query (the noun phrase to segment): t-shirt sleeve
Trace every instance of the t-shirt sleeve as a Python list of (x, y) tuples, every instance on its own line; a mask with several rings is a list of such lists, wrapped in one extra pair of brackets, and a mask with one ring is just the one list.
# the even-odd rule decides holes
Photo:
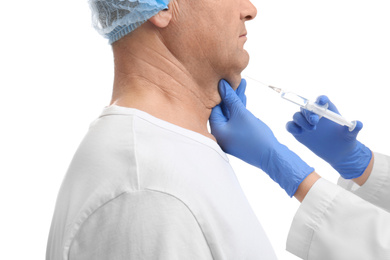
[(339, 259), (374, 259), (381, 260), (390, 259), (390, 213), (366, 201), (352, 193), (338, 186), (323, 179), (319, 179), (312, 187), (303, 201), (294, 218), (287, 241), (287, 250), (290, 252), (303, 259), (314, 259), (318, 260)]
[(170, 260), (189, 259), (213, 259), (209, 247), (198, 222), (188, 207), (180, 200), (168, 194), (156, 191), (147, 190), (125, 193), (100, 207), (82, 224), (78, 233), (72, 242), (69, 253), (69, 260), (91, 259), (100, 260), (114, 259), (118, 260), (141, 259), (145, 260), (152, 259)]
[(358, 196), (374, 205), (378, 206), (387, 211), (390, 212), (390, 157), (379, 153), (374, 153), (374, 163), (372, 172), (365, 184), (360, 187), (351, 180), (347, 180), (340, 178), (338, 184), (344, 188), (352, 192)]

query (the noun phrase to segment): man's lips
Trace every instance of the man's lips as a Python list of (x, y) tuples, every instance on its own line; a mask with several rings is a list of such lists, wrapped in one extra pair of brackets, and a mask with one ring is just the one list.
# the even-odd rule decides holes
[(247, 32), (244, 32), (244, 33), (239, 36), (241, 37), (246, 37), (247, 36)]

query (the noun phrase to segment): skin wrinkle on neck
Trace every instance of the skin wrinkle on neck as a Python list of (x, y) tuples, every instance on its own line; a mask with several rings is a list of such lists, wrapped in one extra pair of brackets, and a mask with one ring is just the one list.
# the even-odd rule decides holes
[[(245, 22), (250, 19), (242, 19), (246, 14), (256, 15), (256, 8), (239, 8), (239, 2), (244, 0), (219, 0), (212, 2), (207, 0), (185, 1), (171, 0), (168, 10), (162, 11), (150, 19), (134, 31), (117, 42), (113, 44), (115, 67), (115, 76), (111, 104), (138, 109), (148, 113), (158, 118), (196, 132), (215, 140), (208, 129), (208, 121), (213, 107), (222, 101), (218, 91), (218, 82), (223, 78), (227, 80), (234, 89), (240, 84), (241, 72), (247, 65), (249, 60), (249, 55), (243, 48), (244, 43), (239, 36), (245, 28)], [(226, 14), (231, 14), (234, 18), (226, 20)], [(218, 14), (212, 10), (222, 10)]]
[[(144, 62), (148, 65), (163, 73), (178, 84), (178, 85), (182, 87), (181, 90), (186, 90), (190, 92), (194, 97), (199, 100), (199, 102), (203, 104), (205, 108), (210, 109), (214, 106), (209, 107), (196, 92), (191, 89), (193, 88), (188, 88), (174, 77), (170, 74), (159, 67), (136, 55), (132, 53), (128, 53), (131, 55), (139, 60), (139, 61)], [(176, 88), (170, 88), (171, 93), (167, 90), (162, 87), (157, 83), (150, 80), (150, 79), (140, 75), (126, 72), (121, 70), (119, 67), (117, 70), (121, 75), (121, 78), (140, 78), (146, 81), (155, 86), (155, 88), (160, 90), (161, 91), (166, 95), (176, 99), (180, 101), (180, 98), (173, 95), (173, 93), (178, 92)], [(166, 61), (170, 62), (173, 66), (181, 71), (183, 71), (182, 67), (177, 65), (161, 54), (157, 53), (160, 57), (164, 58)], [(124, 84), (125, 85), (121, 85), (121, 89), (123, 90), (128, 89), (129, 91), (129, 88)], [(154, 51), (153, 49), (149, 48), (149, 49)], [(190, 75), (186, 73), (186, 76)], [(177, 94), (178, 97), (181, 94)]]
[[(173, 59), (173, 60), (159, 52), (155, 49), (145, 45), (144, 49), (152, 52), (156, 55), (153, 57), (154, 61), (160, 56), (165, 62), (170, 64), (171, 66), (157, 66), (147, 59), (151, 57), (145, 58), (140, 56), (128, 49), (125, 50), (126, 54), (127, 55), (131, 56), (139, 62), (143, 62), (149, 66), (154, 68), (172, 79), (179, 84), (184, 87), (185, 85), (181, 83), (181, 82), (171, 75), (171, 71), (179, 71), (187, 77), (189, 81), (197, 81), (193, 77), (185, 67), (182, 62), (177, 59)], [(116, 71), (121, 72), (122, 76), (126, 76), (128, 73), (118, 67), (125, 67), (129, 65), (126, 62), (125, 65), (120, 66), (116, 66)], [(211, 69), (215, 72), (215, 71), (210, 64), (209, 60), (205, 59)], [(166, 70), (168, 67), (171, 69), (168, 73)], [(170, 56), (174, 57), (170, 51), (166, 48), (171, 55)]]
[(142, 87), (144, 87), (156, 89), (162, 93), (166, 96), (176, 100), (180, 101), (180, 98), (176, 96), (181, 96), (179, 95), (173, 95), (174, 92), (173, 93), (165, 89), (158, 84), (141, 75), (128, 75), (127, 78), (138, 78), (142, 79), (142, 80), (150, 83), (151, 84), (146, 84)]
[(161, 57), (166, 61), (177, 67), (180, 71), (186, 74), (186, 76), (191, 77), (192, 79), (192, 75), (185, 69), (184, 68), (183, 64), (179, 64), (183, 66), (177, 66), (177, 64), (176, 64), (171, 60), (167, 57), (162, 54), (151, 48), (148, 48), (152, 51), (157, 55)]
[[(154, 48), (147, 48), (152, 51), (157, 55), (161, 57), (166, 61), (171, 64), (176, 68), (182, 72), (189, 78), (192, 80), (195, 80), (189, 72), (185, 69), (184, 65), (179, 62), (181, 61), (178, 61), (179, 65), (178, 65), (167, 57), (153, 49)], [(161, 71), (163, 72), (173, 80), (180, 84), (182, 87), (186, 87), (184, 85), (180, 83), (177, 79), (167, 72), (162, 70)], [(179, 66), (180, 65), (182, 66)]]
[[(184, 66), (180, 61), (176, 60), (179, 65), (178, 65), (170, 59), (154, 49), (150, 47), (146, 46), (145, 49), (149, 50), (156, 54), (157, 56), (161, 57), (166, 61), (174, 66), (174, 68), (178, 69), (182, 72), (189, 78), (193, 81), (194, 79), (190, 73), (186, 70)], [(128, 54), (139, 60), (144, 62), (165, 74), (173, 80), (183, 87), (185, 87), (185, 86), (169, 73), (165, 71), (161, 68), (156, 66), (150, 62), (148, 60), (138, 56), (129, 50), (127, 53)], [(118, 71), (122, 73), (125, 77), (127, 73), (118, 69)]]
[[(194, 90), (193, 87), (189, 87), (182, 82), (187, 81), (193, 81), (193, 79), (188, 77), (188, 73), (181, 73), (181, 79), (177, 78), (167, 71), (183, 72), (183, 66), (178, 66), (176, 60), (172, 61), (164, 55), (160, 54), (157, 56), (165, 61), (170, 66), (157, 65), (150, 62), (148, 58), (144, 58), (130, 51), (125, 54), (131, 56), (138, 63), (145, 64), (141, 67), (146, 71), (152, 70), (152, 73), (156, 75), (164, 75), (166, 78), (163, 83), (156, 81), (159, 77), (149, 77), (139, 71), (130, 71), (126, 70), (126, 66), (116, 66), (116, 83), (120, 83), (114, 88), (113, 97), (113, 102), (114, 104), (127, 106), (120, 102), (129, 98), (134, 90), (142, 88), (146, 91), (151, 88), (161, 93), (161, 96), (165, 96), (165, 100), (169, 103), (174, 104), (176, 109), (179, 111), (185, 111), (186, 109), (184, 104), (188, 104), (189, 100), (193, 103), (199, 103), (193, 106), (198, 112), (196, 113), (192, 113), (194, 116), (192, 122), (182, 125), (176, 121), (165, 118), (157, 116), (170, 122), (203, 134), (211, 139), (216, 140), (208, 133), (207, 126), (207, 119), (211, 113), (211, 109), (209, 109), (200, 95), (197, 95), (199, 91)], [(198, 122), (205, 122), (205, 127), (200, 126)], [(132, 86), (131, 82), (137, 82), (138, 86)], [(153, 109), (148, 112), (155, 116), (161, 114), (153, 114)], [(148, 48), (149, 49), (156, 53), (156, 49)], [(167, 112), (168, 116), (173, 113), (171, 109), (171, 112)], [(199, 117), (201, 113), (206, 115)], [(169, 81), (168, 88), (166, 82)], [(175, 82), (173, 86), (170, 83)]]

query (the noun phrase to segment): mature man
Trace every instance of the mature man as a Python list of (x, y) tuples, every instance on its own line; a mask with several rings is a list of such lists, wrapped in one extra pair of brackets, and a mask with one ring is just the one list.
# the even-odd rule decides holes
[[(287, 128), (297, 139), (330, 164), (346, 179), (351, 179), (363, 187), (354, 188), (355, 194), (324, 180), (309, 166), (285, 146), (278, 142), (270, 129), (245, 108), (245, 80), (241, 80), (240, 72), (247, 66), (249, 57), (243, 46), (246, 40), (245, 23), (256, 16), (256, 8), (247, 0), (171, 0), (168, 6), (168, 0), (90, 0), (96, 27), (112, 44), (115, 61), (115, 76), (112, 102), (92, 124), (73, 159), (59, 193), (48, 242), (47, 259), (73, 260), (78, 259), (227, 259), (231, 260), (252, 259), (276, 259), (275, 254), (262, 228), (248, 204), (225, 154), (229, 153), (263, 170), (290, 195), (303, 202), (293, 222), (287, 245), (288, 250), (305, 259), (390, 259), (390, 239), (390, 158), (376, 153), (375, 162), (371, 151), (355, 139), (362, 126), (360, 121), (353, 132), (302, 111), (295, 116)], [(318, 102), (337, 112), (335, 106), (325, 97)], [(206, 130), (209, 117), (212, 135)]]
[[(256, 10), (249, 0), (172, 0), (168, 6), (154, 0), (140, 10), (143, 1), (92, 1), (93, 10), (103, 31), (111, 24), (117, 29), (105, 34), (111, 41), (115, 60), (115, 76), (112, 103), (92, 125), (74, 157), (59, 193), (48, 244), (47, 259), (260, 259), (275, 259), (275, 254), (262, 228), (247, 201), (226, 156), (207, 129), (207, 123), (213, 107), (222, 101), (218, 92), (218, 82), (224, 77), (237, 89), (241, 79), (240, 72), (247, 66), (249, 57), (243, 48), (246, 38), (245, 23), (256, 16)], [(158, 13), (152, 17), (142, 17), (146, 22), (130, 33), (124, 36), (137, 22), (127, 26), (115, 24), (120, 19), (117, 14), (137, 15), (156, 5)], [(128, 4), (120, 10), (115, 10), (119, 4)]]

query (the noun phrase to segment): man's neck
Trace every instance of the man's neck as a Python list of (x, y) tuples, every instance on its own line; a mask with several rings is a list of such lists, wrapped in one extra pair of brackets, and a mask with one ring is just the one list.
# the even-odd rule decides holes
[[(114, 51), (115, 59), (115, 78), (114, 82), (113, 95), (111, 103), (119, 106), (130, 107), (138, 109), (148, 113), (160, 119), (201, 134), (214, 140), (216, 139), (208, 132), (207, 123), (212, 109), (220, 100), (217, 86), (218, 82), (217, 78), (206, 81), (202, 78), (202, 83), (193, 78), (191, 73), (171, 54), (161, 48), (153, 46), (153, 48), (142, 48), (143, 52), (132, 52), (130, 48), (122, 49)], [(201, 83), (208, 84), (207, 86)]]

